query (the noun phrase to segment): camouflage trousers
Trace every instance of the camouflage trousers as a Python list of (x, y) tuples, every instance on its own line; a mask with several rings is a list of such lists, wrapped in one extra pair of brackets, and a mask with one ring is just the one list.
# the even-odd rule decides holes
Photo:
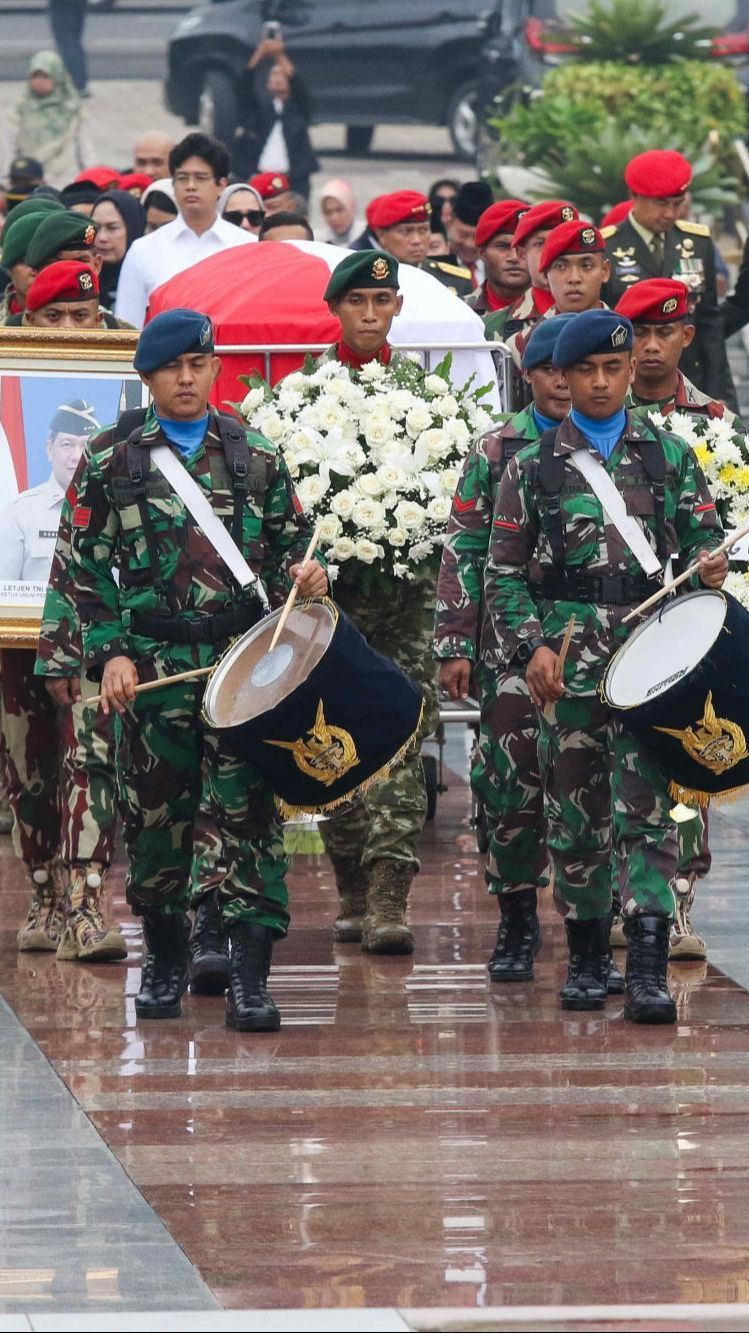
[(712, 860), (709, 844), (708, 809), (699, 809), (695, 818), (678, 824), (679, 856), (678, 875), (688, 878), (693, 877), (697, 879), (704, 878), (710, 871)]
[(217, 887), (224, 918), (255, 920), (284, 935), (288, 926), (286, 870), (283, 838), (272, 795), (261, 773), (247, 761), (230, 754), (220, 734), (205, 726), (201, 716), (202, 688), (187, 685), (168, 687), (139, 697), (123, 716), (119, 764), (123, 803), (124, 834), (129, 859), (127, 898), (137, 915), (150, 905), (177, 912), (184, 911), (189, 904), (194, 832), (205, 765), (207, 788), (227, 868)]
[(607, 915), (612, 902), (612, 881), (618, 883), (623, 916), (650, 913), (672, 916), (674, 907), (673, 882), (677, 874), (678, 846), (676, 826), (668, 815), (673, 802), (668, 793), (667, 780), (659, 767), (595, 696), (566, 696), (557, 702), (551, 722), (540, 716), (539, 760), (544, 784), (548, 847), (554, 870), (554, 897), (560, 913), (585, 920)]
[(420, 583), (400, 585), (391, 596), (353, 594), (343, 586), (334, 588), (336, 600), (376, 650), (392, 659), (421, 686), (425, 701), (421, 728), (417, 741), (404, 759), (388, 776), (375, 784), (356, 802), (331, 816), (319, 826), (326, 851), (333, 856), (356, 858), (366, 865), (380, 859), (403, 861), (419, 866), (418, 848), (427, 813), (427, 796), (418, 743), (435, 729), (439, 720), (436, 685), (436, 669), (432, 654), (432, 641), (434, 614), (434, 587)]
[(15, 819), (16, 851), (29, 867), (39, 866), (59, 857), (67, 866), (94, 861), (107, 867), (111, 862), (116, 816), (113, 726), (95, 710), (79, 704), (58, 709), (41, 678), (33, 676), (36, 653), (32, 650), (3, 650), (0, 666), (0, 699), (2, 706), (2, 740), (9, 798)]
[(538, 713), (530, 697), (523, 674), (517, 671), (499, 672), (479, 663), (473, 674), (481, 711), (478, 746), (470, 777), (472, 790), (484, 807), (489, 831), (489, 845), (485, 875), (490, 894), (501, 894), (524, 889), (544, 887), (549, 882), (543, 795), (538, 758)]

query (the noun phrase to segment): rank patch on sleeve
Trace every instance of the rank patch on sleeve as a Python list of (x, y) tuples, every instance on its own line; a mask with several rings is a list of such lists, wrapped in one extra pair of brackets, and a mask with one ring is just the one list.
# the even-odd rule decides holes
[(520, 531), (520, 524), (510, 521), (498, 519), (494, 519), (494, 527), (502, 528), (503, 529), (514, 532)]
[(77, 492), (75, 487), (72, 482), (71, 482), (66, 492), (66, 499), (71, 508), (75, 507), (77, 503)]
[(83, 529), (87, 528), (90, 522), (92, 512), (90, 508), (76, 505), (73, 511), (71, 522), (73, 527)]
[(456, 494), (453, 500), (453, 505), (457, 512), (464, 513), (476, 507), (477, 497), (473, 497), (465, 500)]

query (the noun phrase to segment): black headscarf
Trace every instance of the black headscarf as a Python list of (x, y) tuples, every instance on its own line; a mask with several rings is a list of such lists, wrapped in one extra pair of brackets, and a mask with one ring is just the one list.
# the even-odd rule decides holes
[[(143, 235), (145, 223), (145, 213), (138, 199), (126, 191), (115, 189), (104, 192), (97, 198), (96, 204), (107, 201), (113, 204), (122, 218), (127, 232), (126, 254), (134, 241)], [(107, 308), (111, 308), (114, 304), (123, 259), (114, 263), (104, 263), (100, 277), (101, 303)]]

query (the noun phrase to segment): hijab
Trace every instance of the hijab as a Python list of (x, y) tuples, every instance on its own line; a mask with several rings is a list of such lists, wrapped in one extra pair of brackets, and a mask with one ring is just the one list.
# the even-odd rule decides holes
[[(125, 255), (135, 240), (143, 235), (145, 224), (145, 212), (140, 201), (126, 191), (115, 189), (104, 192), (95, 200), (94, 211), (101, 202), (110, 202), (121, 216), (125, 225), (127, 234)], [(102, 304), (110, 309), (115, 300), (121, 268), (124, 261), (124, 255), (122, 260), (103, 264), (100, 276), (100, 288)]]
[(18, 130), (16, 145), (17, 153), (44, 159), (54, 145), (64, 139), (79, 117), (81, 104), (79, 96), (60, 57), (54, 51), (40, 51), (30, 61), (28, 75), (38, 72), (46, 74), (53, 82), (53, 88), (49, 95), (41, 98), (34, 95), (28, 82), (17, 108)]

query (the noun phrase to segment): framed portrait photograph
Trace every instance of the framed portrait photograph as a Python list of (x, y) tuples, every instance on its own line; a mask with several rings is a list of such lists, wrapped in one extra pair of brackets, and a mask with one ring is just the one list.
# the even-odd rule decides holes
[(90, 437), (102, 427), (113, 423), (122, 410), (147, 405), (148, 393), (131, 364), (138, 335), (134, 332), (17, 329), (0, 329), (0, 647), (32, 647), (36, 645), (63, 500)]

